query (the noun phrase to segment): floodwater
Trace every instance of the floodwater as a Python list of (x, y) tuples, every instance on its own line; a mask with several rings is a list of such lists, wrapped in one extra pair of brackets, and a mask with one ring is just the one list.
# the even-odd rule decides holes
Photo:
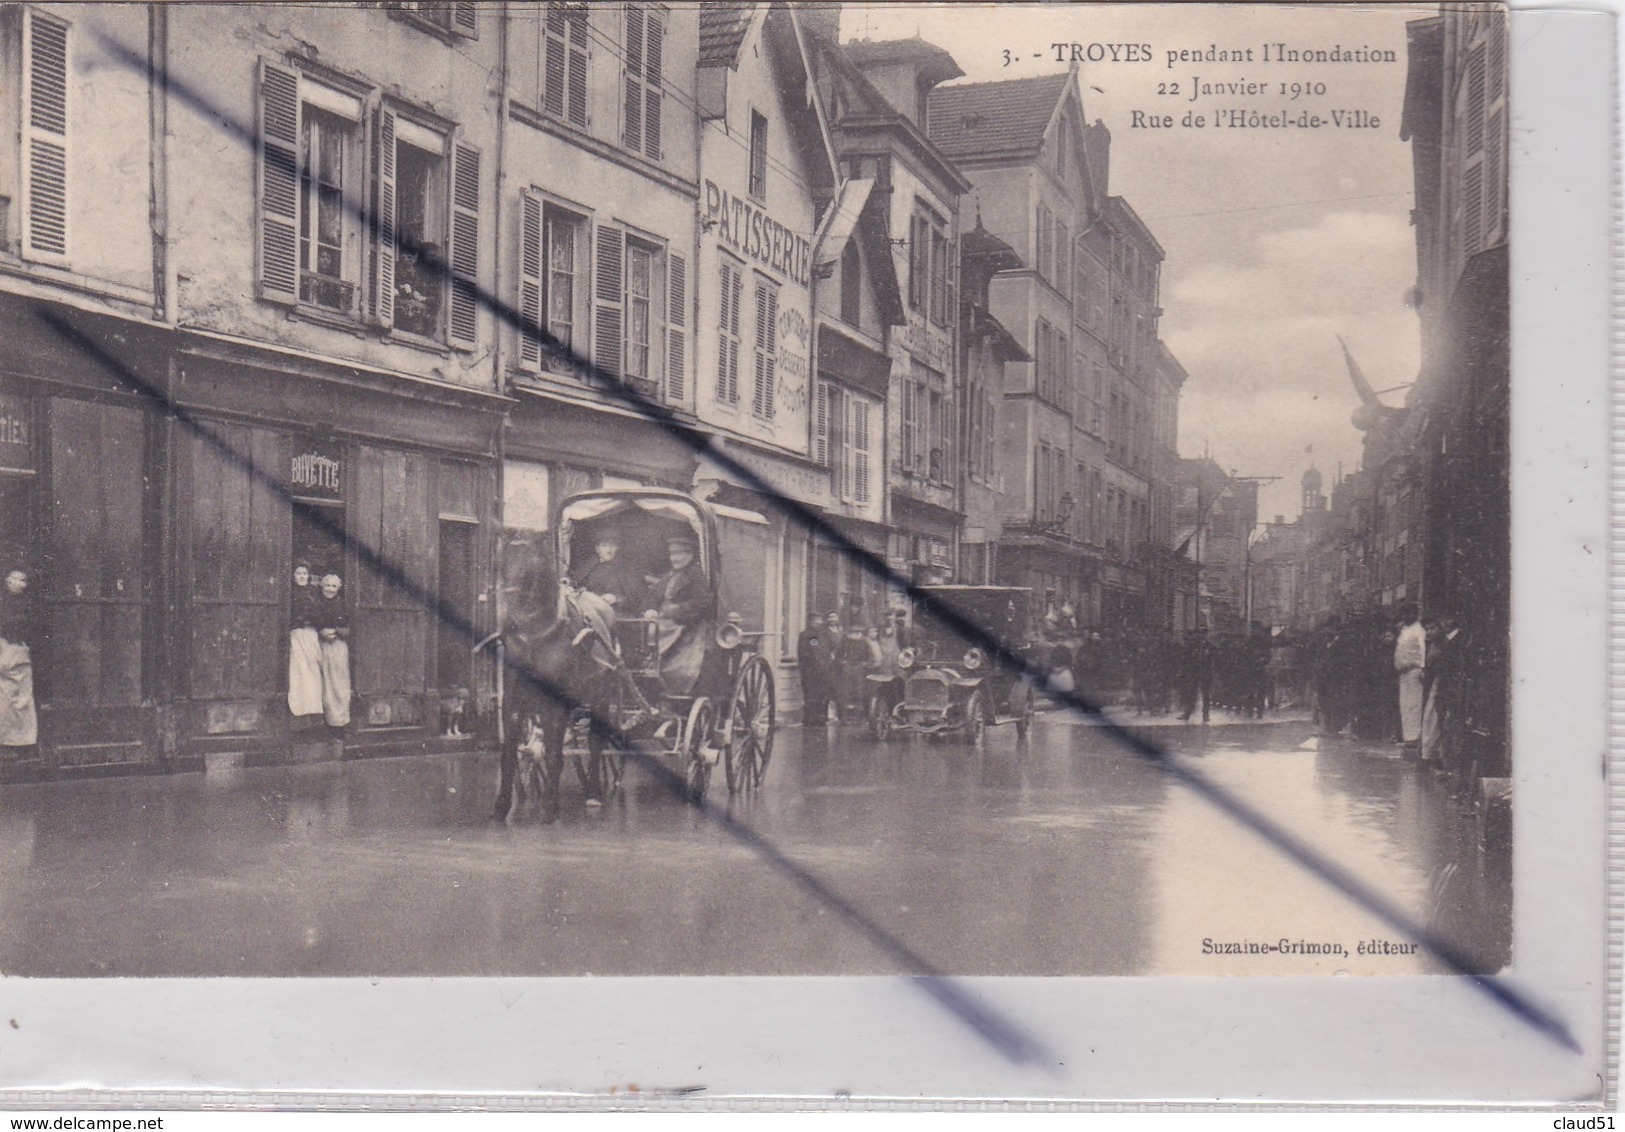
[[(1442, 965), (1185, 787), (1092, 728), (1046, 714), (1026, 745), (1001, 725), (980, 753), (958, 741), (900, 737), (878, 746), (857, 730), (782, 728), (764, 789), (731, 803), (719, 770), (704, 809), (683, 803), (660, 768), (632, 761), (621, 793), (593, 808), (568, 770), (557, 819), (494, 823), (495, 754), (467, 754), (0, 787), (0, 972), (29, 976), (238, 976), (878, 974), (925, 968), (958, 975), (1421, 973)], [(1428, 771), (1387, 750), (1312, 738), (1308, 723), (1149, 727), (1174, 756), (1259, 808), (1491, 972), (1510, 961), (1510, 884), (1505, 849), (1480, 850), (1471, 816)], [(1217, 945), (1278, 945), (1282, 940), (1335, 950), (1226, 953)], [(1394, 950), (1358, 955), (1367, 940)]]

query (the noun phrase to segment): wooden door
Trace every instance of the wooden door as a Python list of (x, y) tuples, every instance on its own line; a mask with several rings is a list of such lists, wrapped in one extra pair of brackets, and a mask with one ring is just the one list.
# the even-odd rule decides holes
[(146, 415), (136, 408), (54, 398), (49, 404), (48, 500), (44, 549), (36, 579), (42, 599), (42, 653), (36, 661), (36, 684), (43, 739), (51, 765), (72, 768), (141, 762), (157, 757), (149, 742), (145, 645), (155, 627), (148, 565), (153, 526), (148, 520), (149, 446)]
[(235, 736), (276, 730), (284, 714), (275, 707), (286, 690), (286, 579), (290, 566), (291, 508), (280, 487), (287, 473), (288, 441), (270, 430), (210, 423), (205, 434), (191, 437), (188, 473), (191, 486), (190, 539), (183, 572), (190, 601), (185, 685), (194, 707), (189, 733), (208, 736)]

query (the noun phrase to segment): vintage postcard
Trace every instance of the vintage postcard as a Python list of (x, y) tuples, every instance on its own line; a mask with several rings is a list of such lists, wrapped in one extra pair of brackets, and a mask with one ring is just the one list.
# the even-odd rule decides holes
[[(909, 1095), (998, 1095), (974, 1064), (1041, 1074), (1006, 1095), (1159, 1096), (1120, 1064), (1103, 1090), (1058, 1067), (1087, 1060), (1062, 1001), (1141, 1031), (1176, 986), (1199, 1019), (1341, 1017), (1321, 1038), (1247, 1030), (1229, 1086), (1165, 1063), (1162, 1098), (1237, 1095), (1599, 1101), (1603, 883), (1601, 638), (1604, 513), (1607, 275), (1583, 251), (1609, 239), (1607, 19), (1513, 12), (1500, 5), (488, 3), (11, 5), (0, 11), (0, 570), (0, 990), (17, 999), (0, 1084), (19, 1090), (76, 1079), (44, 1004), (163, 996), (230, 1029), (263, 1006), (301, 1031), (375, 1032), (422, 996), (498, 1063), (413, 1080), (380, 1054), (275, 1076), (216, 1052), (188, 1088), (592, 1092), (640, 1081), (727, 1094), (887, 1093), (886, 1079), (824, 1051), (781, 1080), (514, 1037), (481, 1011), (496, 998), (594, 1029), (640, 1000), (639, 1034), (769, 1001), (843, 1048), (829, 1002), (889, 1003), (952, 1050)], [(1424, 1058), (1373, 1053), (1375, 1018), (1399, 1028), (1468, 1025), (1480, 1044)], [(1567, 116), (1542, 104), (1557, 40), (1599, 105)], [(141, 1054), (92, 1074), (115, 1088), (167, 1087), (166, 1069)], [(1287, 1078), (1281, 1043), (1364, 1068)], [(1586, 943), (1549, 941), (1557, 921), (1597, 926)], [(1571, 307), (1550, 314), (1552, 279), (1572, 285)], [(779, 1034), (723, 1040), (777, 1053)]]

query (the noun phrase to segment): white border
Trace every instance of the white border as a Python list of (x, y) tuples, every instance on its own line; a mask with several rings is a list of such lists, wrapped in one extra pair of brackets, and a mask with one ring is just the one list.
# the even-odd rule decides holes
[(320, 1094), (459, 1094), (463, 1102), (618, 1095), (705, 1086), (685, 1103), (706, 1107), (744, 1096), (791, 1098), (1051, 1098), (1081, 1101), (1476, 1103), (1495, 1105), (1597, 1102), (1604, 1070), (1605, 813), (1602, 769), (1606, 748), (1608, 386), (1611, 301), (1614, 25), (1607, 13), (1516, 12), (1513, 21), (1513, 348), (1516, 986), (1565, 1021), (1585, 1049), (1576, 1055), (1522, 1025), (1465, 980), (1446, 978), (1296, 979), (974, 979), (961, 983), (1056, 1052), (1053, 1067), (1013, 1068), (905, 979), (157, 980), (0, 980), (0, 1107), (69, 1101), (45, 1089), (138, 1090), (168, 1107), (247, 1089), (272, 1094), (248, 1103), (323, 1103)]

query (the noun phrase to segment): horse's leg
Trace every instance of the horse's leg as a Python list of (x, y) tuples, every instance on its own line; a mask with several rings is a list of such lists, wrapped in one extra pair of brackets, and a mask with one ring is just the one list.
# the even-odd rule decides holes
[(560, 794), (565, 743), (570, 721), (570, 711), (558, 705), (551, 705), (544, 711), (541, 723), (541, 802), (545, 821), (553, 821), (557, 815)]
[(493, 820), (506, 822), (511, 814), (514, 804), (514, 798), (517, 786), (521, 802), (523, 798), (523, 784), (518, 782), (519, 760), (518, 743), (511, 739), (502, 745), (499, 758), (499, 790), (493, 812)]

